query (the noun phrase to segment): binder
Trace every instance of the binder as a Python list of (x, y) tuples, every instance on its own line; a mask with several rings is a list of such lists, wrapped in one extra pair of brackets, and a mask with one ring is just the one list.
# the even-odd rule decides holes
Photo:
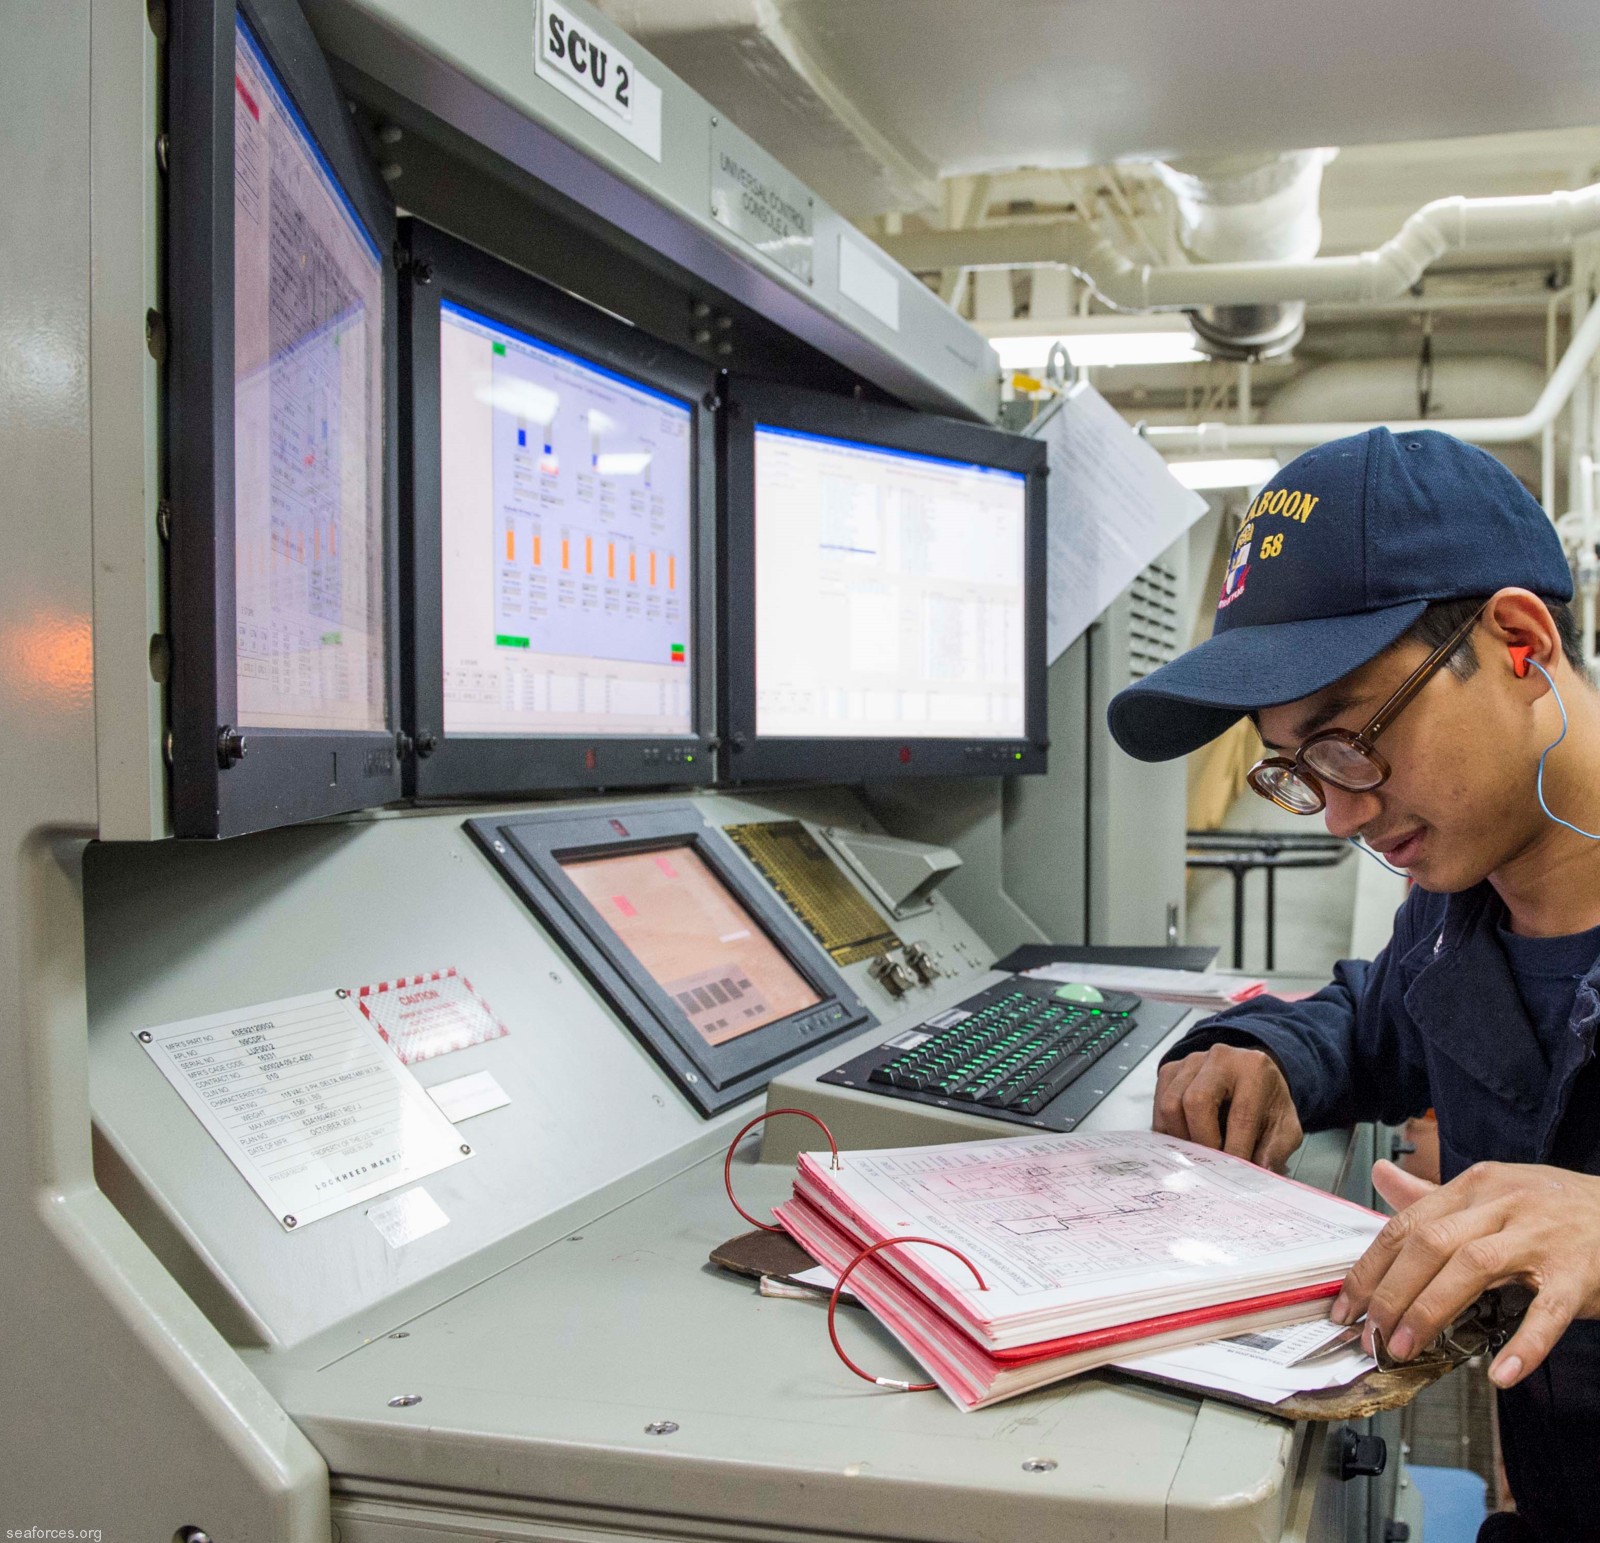
[(1149, 1131), (1050, 1136), (870, 1152), (800, 1154), (792, 1197), (773, 1211), (778, 1223), (813, 1259), (831, 1269), (927, 1370), (931, 1385), (876, 1377), (853, 1364), (834, 1332), (836, 1348), (856, 1373), (890, 1389), (938, 1385), (963, 1409), (978, 1408), (1129, 1356), (1304, 1320), (1335, 1295), (1345, 1274), (1384, 1224), (1379, 1214), (1219, 1153)]
[[(1103, 1367), (1132, 1352), (1165, 1349), (1220, 1335), (1269, 1328), (1307, 1316), (1307, 1302), (1334, 1295), (1337, 1285), (1268, 1296), (1051, 1339), (997, 1353), (988, 1351), (908, 1284), (895, 1269), (870, 1258), (848, 1275), (848, 1288), (909, 1351), (961, 1409), (980, 1409), (1083, 1372)], [(859, 1251), (852, 1238), (800, 1203), (790, 1201), (776, 1210), (789, 1232), (815, 1259), (841, 1275)], [(872, 1377), (877, 1385), (903, 1391), (905, 1386), (894, 1379)]]

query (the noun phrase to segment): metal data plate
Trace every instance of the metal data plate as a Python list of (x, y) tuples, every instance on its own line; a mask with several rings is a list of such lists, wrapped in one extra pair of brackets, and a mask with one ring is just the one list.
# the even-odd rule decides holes
[[(1186, 1007), (1144, 999), (1134, 1013), (1135, 1027), (1052, 1100), (1031, 1115), (869, 1081), (873, 1071), (957, 1019), (953, 1008), (932, 1022), (898, 1034), (821, 1075), (818, 1081), (888, 1098), (903, 1100), (1035, 1129), (1062, 1132), (1073, 1131), (1116, 1085), (1161, 1043), (1190, 1009)], [(964, 1009), (980, 1004), (1004, 991), (1031, 987), (1033, 983), (1016, 976), (961, 1004)]]
[(837, 965), (845, 966), (881, 955), (899, 945), (898, 937), (799, 821), (778, 821), (724, 826), (723, 833), (734, 842), (820, 943)]

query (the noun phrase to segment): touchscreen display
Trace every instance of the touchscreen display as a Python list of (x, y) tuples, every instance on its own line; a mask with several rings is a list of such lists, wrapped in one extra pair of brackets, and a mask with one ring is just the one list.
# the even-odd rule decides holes
[(711, 1046), (725, 1043), (820, 1002), (820, 997), (761, 928), (759, 923), (691, 846), (681, 846), (561, 862), (563, 870), (657, 984), (677, 1002), (701, 1037)]

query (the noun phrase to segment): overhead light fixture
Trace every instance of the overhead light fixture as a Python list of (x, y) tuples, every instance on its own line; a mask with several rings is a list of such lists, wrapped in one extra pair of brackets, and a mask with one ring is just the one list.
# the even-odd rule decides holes
[(1168, 461), (1168, 471), (1183, 485), (1194, 490), (1220, 489), (1237, 487), (1252, 488), (1260, 485), (1278, 472), (1278, 460), (1268, 458), (1192, 458)]
[(988, 336), (1004, 370), (1042, 371), (1055, 344), (1062, 343), (1074, 365), (1088, 368), (1204, 362), (1208, 357), (1199, 350), (1193, 333), (1185, 318), (1162, 314), (1146, 316), (1097, 316), (1067, 319), (1055, 327), (1028, 320), (976, 324)]

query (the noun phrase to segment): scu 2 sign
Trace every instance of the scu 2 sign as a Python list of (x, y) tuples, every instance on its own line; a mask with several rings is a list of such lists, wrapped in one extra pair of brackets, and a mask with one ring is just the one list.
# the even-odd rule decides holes
[(535, 0), (534, 64), (538, 75), (658, 162), (661, 157), (662, 92), (658, 84), (648, 78), (628, 54), (596, 33), (593, 27), (556, 0)]
[(591, 36), (565, 12), (555, 5), (546, 5), (543, 51), (546, 58), (584, 86), (621, 117), (632, 119), (632, 71), (627, 61), (612, 52), (605, 43)]

